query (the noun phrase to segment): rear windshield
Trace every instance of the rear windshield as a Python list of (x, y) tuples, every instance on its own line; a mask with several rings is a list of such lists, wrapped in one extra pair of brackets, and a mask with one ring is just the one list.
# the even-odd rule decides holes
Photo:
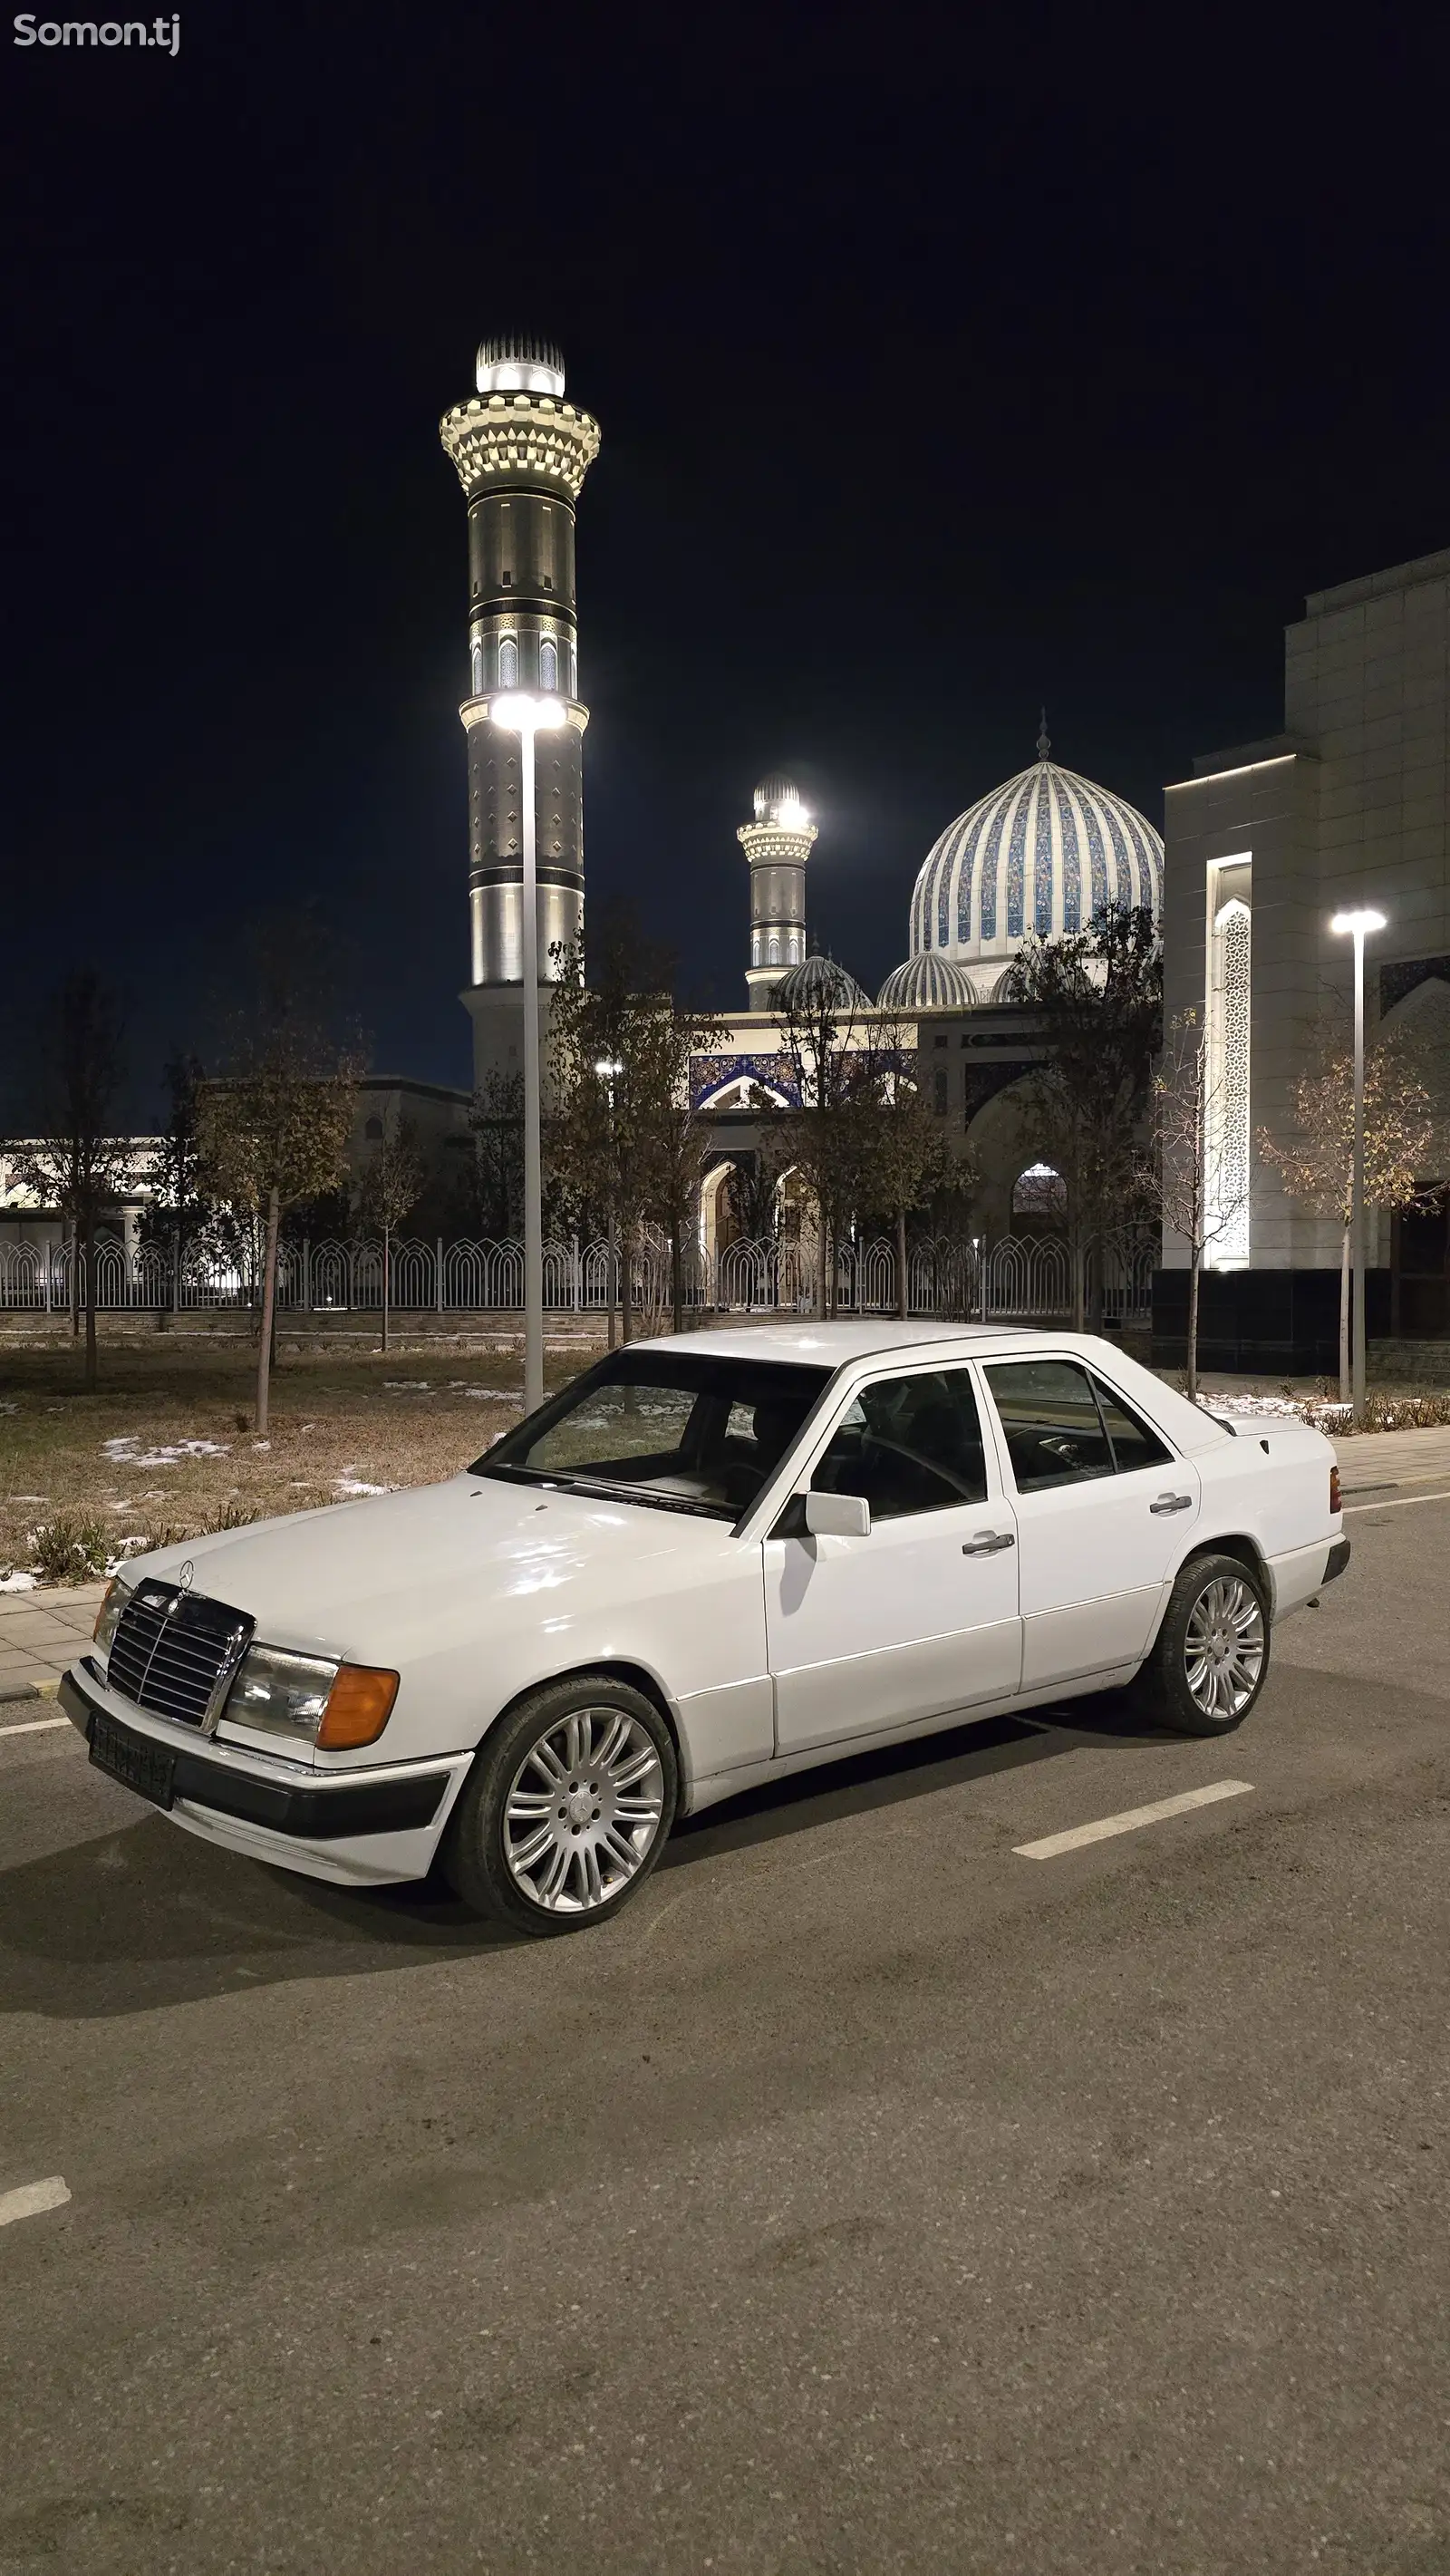
[(473, 1463), (479, 1476), (609, 1494), (650, 1506), (733, 1520), (750, 1505), (804, 1424), (833, 1373), (825, 1368), (650, 1349), (616, 1353), (585, 1374)]

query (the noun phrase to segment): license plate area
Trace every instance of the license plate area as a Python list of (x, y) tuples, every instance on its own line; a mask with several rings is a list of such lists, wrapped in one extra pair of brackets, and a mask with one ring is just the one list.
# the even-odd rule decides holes
[(175, 1756), (167, 1748), (136, 1732), (98, 1709), (93, 1716), (89, 1741), (89, 1761), (114, 1780), (162, 1809), (171, 1809), (174, 1795)]

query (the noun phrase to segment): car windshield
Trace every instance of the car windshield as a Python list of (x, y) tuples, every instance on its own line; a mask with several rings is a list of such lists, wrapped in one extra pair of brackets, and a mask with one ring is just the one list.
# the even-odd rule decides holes
[(644, 1349), (616, 1353), (589, 1371), (474, 1463), (473, 1474), (588, 1491), (610, 1491), (635, 1502), (733, 1520), (751, 1504), (807, 1418), (832, 1373), (826, 1368)]

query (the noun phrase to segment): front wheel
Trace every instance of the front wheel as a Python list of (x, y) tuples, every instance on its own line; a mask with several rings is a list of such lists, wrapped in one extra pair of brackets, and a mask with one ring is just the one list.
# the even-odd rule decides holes
[(653, 1869), (672, 1824), (678, 1799), (678, 1769), (670, 1733), (653, 1702), (629, 1686), (602, 1674), (549, 1685), (532, 1694), (484, 1741), (452, 1819), (442, 1853), (444, 1874), (464, 1901), (535, 1936), (579, 1929), (617, 1913)]
[(1205, 1737), (1225, 1735), (1242, 1723), (1258, 1697), (1269, 1666), (1269, 1620), (1266, 1600), (1259, 1582), (1237, 1558), (1205, 1553), (1191, 1560), (1178, 1575), (1156, 1641), (1133, 1689), (1143, 1714), (1179, 1733)]

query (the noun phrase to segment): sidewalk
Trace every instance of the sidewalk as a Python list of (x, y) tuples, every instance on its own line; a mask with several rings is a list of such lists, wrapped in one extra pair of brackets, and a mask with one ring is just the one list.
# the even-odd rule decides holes
[(1442, 1480), (1450, 1488), (1450, 1427), (1352, 1435), (1333, 1435), (1333, 1444), (1341, 1469), (1342, 1486), (1346, 1498), (1357, 1492)]
[(63, 1671), (89, 1645), (97, 1609), (105, 1590), (104, 1580), (80, 1586), (47, 1587), (0, 1597), (0, 1711), (6, 1702), (53, 1696)]

